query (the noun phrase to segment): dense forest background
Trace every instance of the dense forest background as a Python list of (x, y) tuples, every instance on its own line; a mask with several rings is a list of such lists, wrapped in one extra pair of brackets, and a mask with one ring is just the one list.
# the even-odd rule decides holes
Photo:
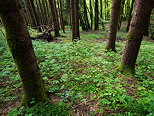
[(0, 75), (0, 115), (20, 116), (154, 116), (154, 45), (154, 0), (0, 0)]

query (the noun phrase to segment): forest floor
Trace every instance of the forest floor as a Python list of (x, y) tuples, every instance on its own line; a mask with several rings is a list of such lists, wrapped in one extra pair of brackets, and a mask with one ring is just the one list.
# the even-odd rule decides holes
[[(126, 33), (122, 30), (123, 31), (118, 32), (117, 37), (116, 47), (117, 53), (111, 52), (106, 52), (105, 48), (107, 39), (107, 31), (100, 30), (96, 31), (81, 32), (81, 41), (75, 42), (71, 42), (71, 33), (68, 29), (65, 34), (61, 34), (66, 37), (60, 37), (57, 41), (49, 43), (45, 41), (39, 40), (33, 40), (35, 52), (38, 62), (48, 93), (49, 101), (50, 99), (52, 106), (47, 103), (40, 103), (33, 107), (28, 109), (24, 107), (20, 107), (20, 102), (22, 95), (22, 87), (20, 79), (15, 65), (9, 52), (3, 35), (0, 34), (0, 54), (0, 115), (4, 116), (8, 114), (11, 116), (23, 115), (30, 116), (89, 116), (143, 116), (154, 116), (154, 49), (153, 40), (146, 38), (143, 40), (136, 64), (136, 73), (134, 77), (122, 74), (116, 70), (117, 67), (120, 63), (125, 44)], [(34, 36), (38, 33), (31, 31), (31, 35)]]

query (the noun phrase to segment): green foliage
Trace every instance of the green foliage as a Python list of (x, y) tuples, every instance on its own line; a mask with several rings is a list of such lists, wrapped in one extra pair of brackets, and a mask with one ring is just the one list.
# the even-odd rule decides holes
[(9, 114), (9, 116), (17, 116), (21, 115), (28, 116), (39, 116), (37, 115), (42, 116), (67, 116), (71, 115), (66, 111), (69, 109), (69, 106), (65, 106), (67, 105), (62, 102), (57, 102), (57, 103), (52, 105), (50, 102), (40, 103), (42, 102), (38, 103), (34, 106), (29, 108), (26, 108), (23, 106), (19, 108), (16, 108), (12, 109), (12, 110)]
[[(143, 115), (152, 116), (154, 113), (154, 105), (153, 107), (154, 101), (153, 95), (154, 93), (154, 83), (153, 79), (154, 75), (153, 71), (154, 69), (154, 50), (153, 43), (145, 41), (143, 41), (140, 52), (138, 58), (136, 68), (136, 75), (132, 78), (123, 75), (115, 70), (121, 60), (121, 54), (124, 48), (124, 42), (117, 42), (117, 53), (113, 52), (105, 52), (106, 42), (105, 38), (107, 33), (99, 31), (91, 33), (85, 32), (81, 34), (82, 41), (75, 42), (71, 42), (71, 36), (70, 31), (66, 31), (65, 38), (59, 38), (61, 39), (60, 43), (50, 43), (39, 41), (33, 41), (35, 52), (42, 75), (49, 95), (49, 99), (51, 100), (53, 104), (44, 103), (40, 103), (35, 106), (28, 109), (24, 107), (19, 108), (15, 108), (11, 111), (10, 115), (14, 116), (23, 114), (27, 116), (44, 115), (53, 115), (57, 116), (68, 115), (74, 115), (77, 111), (84, 110), (84, 108), (91, 109), (85, 112), (89, 115), (96, 115), (101, 112), (103, 115), (122, 116), (136, 116)], [(1, 84), (0, 95), (0, 100), (2, 104), (7, 104), (11, 103), (14, 104), (14, 100), (22, 96), (21, 89), (21, 82), (14, 63), (5, 43), (5, 39), (0, 39), (0, 79)], [(119, 32), (118, 35), (125, 38), (126, 33)]]

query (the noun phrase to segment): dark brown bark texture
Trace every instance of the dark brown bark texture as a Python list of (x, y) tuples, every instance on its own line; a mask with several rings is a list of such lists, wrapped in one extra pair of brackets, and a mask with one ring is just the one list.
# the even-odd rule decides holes
[(108, 41), (106, 49), (109, 50), (115, 51), (115, 44), (117, 31), (118, 23), (118, 19), (120, 15), (120, 11), (121, 1), (123, 0), (113, 0), (112, 7), (112, 9), (110, 21), (110, 27), (109, 32)]
[(129, 13), (129, 15), (127, 23), (128, 23), (126, 30), (128, 33), (130, 25), (130, 24), (132, 17), (132, 13), (135, 1), (136, 0), (132, 0), (131, 7)]
[(99, 29), (99, 18), (98, 13), (99, 15), (98, 4), (98, 0), (95, 0), (95, 23), (94, 27), (95, 25), (94, 29), (97, 30)]
[(133, 18), (132, 17), (130, 28), (128, 33), (128, 37), (127, 37), (128, 39), (126, 43), (125, 49), (122, 60), (122, 68), (126, 67), (132, 71), (133, 73), (137, 57), (139, 51), (143, 36), (144, 33), (149, 21), (149, 17), (151, 13), (152, 9), (153, 7), (154, 9), (154, 0), (136, 0), (136, 6)]
[(89, 13), (91, 22), (90, 27), (92, 30), (93, 26), (93, 9), (92, 4), (92, 0), (90, 0), (89, 3), (90, 9)]
[(17, 1), (18, 0), (1, 0), (0, 3), (0, 15), (2, 19), (6, 32), (7, 37), (6, 35), (7, 42), (13, 57), (15, 63), (16, 63), (18, 71), (20, 75), (23, 86), (24, 94), (22, 103), (24, 104), (22, 105), (26, 105), (30, 106), (30, 102), (34, 97), (35, 101), (43, 101), (47, 100), (47, 97), (45, 93), (45, 89), (40, 71), (39, 70), (32, 45), (31, 39), (28, 32), (27, 28), (21, 15), (19, 9), (20, 7)]
[(88, 18), (87, 11), (87, 7), (86, 0), (83, 0), (83, 3), (84, 7), (83, 5), (84, 9), (84, 19), (87, 32), (90, 28), (89, 19)]
[(32, 9), (34, 13), (36, 20), (37, 24), (37, 28), (40, 33), (42, 31), (40, 25), (38, 15), (36, 11), (35, 4), (34, 6), (34, 1), (32, 0), (30, 0), (30, 3), (32, 7)]
[(26, 2), (26, 4), (30, 13), (31, 19), (32, 19), (32, 23), (34, 28), (37, 28), (38, 24), (37, 23), (36, 16), (35, 16), (33, 8), (31, 4), (30, 0), (25, 0)]
[(80, 39), (79, 28), (79, 1), (77, 0), (71, 0), (71, 8), (72, 22), (72, 41), (75, 41)]
[(54, 0), (49, 0), (50, 5), (51, 7), (52, 17), (54, 25), (54, 27), (55, 37), (61, 36), (60, 35), (59, 30), (59, 26), (58, 15), (56, 7), (56, 1)]

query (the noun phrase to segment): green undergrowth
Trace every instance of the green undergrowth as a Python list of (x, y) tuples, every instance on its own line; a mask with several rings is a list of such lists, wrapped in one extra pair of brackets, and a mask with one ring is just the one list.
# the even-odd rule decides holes
[[(105, 52), (106, 42), (106, 32), (99, 31), (85, 32), (81, 32), (81, 37), (82, 41), (75, 42), (71, 42), (71, 35), (70, 31), (66, 31), (63, 37), (59, 38), (59, 42), (48, 43), (44, 41), (38, 40), (33, 41), (34, 48), (37, 59), (48, 93), (51, 104), (40, 103), (35, 106), (28, 109), (24, 107), (17, 108), (21, 99), (22, 91), (21, 82), (10, 53), (9, 54), (8, 49), (4, 39), (0, 39), (0, 81), (1, 85), (0, 90), (0, 101), (2, 105), (1, 113), (4, 113), (6, 109), (9, 111), (11, 116), (23, 114), (21, 115), (31, 116), (44, 115), (63, 116), (61, 115), (70, 116), (79, 114), (82, 115), (86, 115), (93, 116), (98, 115), (125, 116), (153, 116), (154, 114), (154, 72), (154, 47), (152, 42), (143, 41), (136, 65), (136, 72), (135, 77), (131, 78), (132, 77), (125, 76), (115, 70), (119, 64), (121, 60), (123, 49), (124, 49), (125, 41), (121, 41), (116, 43), (116, 47), (117, 53), (111, 52)], [(118, 32), (119, 36), (125, 37), (124, 34), (126, 33)], [(16, 103), (18, 105), (12, 105)], [(0, 35), (2, 38), (4, 37)]]

